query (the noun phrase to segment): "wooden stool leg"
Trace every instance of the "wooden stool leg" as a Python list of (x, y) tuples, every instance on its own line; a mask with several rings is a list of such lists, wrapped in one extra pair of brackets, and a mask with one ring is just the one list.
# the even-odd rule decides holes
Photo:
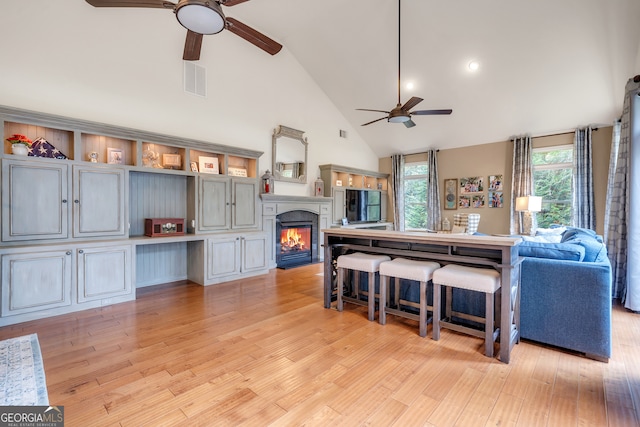
[(440, 334), (441, 305), (441, 285), (434, 283), (433, 286), (434, 291), (433, 292), (433, 322), (432, 340), (439, 340)]
[(368, 273), (369, 280), (368, 281), (368, 320), (373, 321), (375, 317), (375, 273)]
[(494, 327), (494, 294), (486, 292), (485, 313), (485, 355), (488, 357), (493, 357), (494, 349), (493, 339)]
[(337, 310), (339, 311), (343, 311), (343, 301), (342, 297), (344, 290), (344, 274), (345, 272), (343, 268), (338, 268), (337, 281), (338, 282), (337, 287)]
[(386, 311), (385, 311), (387, 304), (388, 284), (389, 280), (388, 276), (380, 275), (380, 287), (379, 310), (379, 323), (382, 325), (386, 324)]
[(421, 280), (420, 285), (420, 294), (419, 329), (419, 335), (425, 338), (427, 329), (426, 323), (427, 317), (427, 283)]
[(395, 287), (394, 300), (394, 308), (399, 309), (400, 309), (399, 305), (400, 293), (400, 280), (402, 279), (397, 278), (393, 278), (394, 283)]

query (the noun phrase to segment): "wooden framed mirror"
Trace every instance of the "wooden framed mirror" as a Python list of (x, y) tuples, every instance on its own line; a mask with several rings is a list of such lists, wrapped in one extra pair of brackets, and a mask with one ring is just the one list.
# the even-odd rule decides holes
[(273, 166), (272, 168), (274, 179), (280, 181), (303, 183), (307, 183), (307, 149), (308, 143), (303, 131), (298, 130), (280, 125), (274, 131), (272, 138), (272, 152)]

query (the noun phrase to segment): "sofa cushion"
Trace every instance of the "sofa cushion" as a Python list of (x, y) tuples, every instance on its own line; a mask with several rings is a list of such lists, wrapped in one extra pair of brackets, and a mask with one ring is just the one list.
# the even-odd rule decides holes
[(545, 243), (528, 241), (524, 241), (519, 246), (519, 255), (526, 257), (544, 258), (561, 260), (582, 261), (585, 257), (585, 248), (577, 244), (563, 243)]
[(563, 234), (562, 243), (568, 243), (582, 246), (585, 250), (584, 262), (601, 262), (605, 260), (607, 256), (606, 248), (601, 237), (596, 234), (593, 230), (578, 228), (569, 228)]

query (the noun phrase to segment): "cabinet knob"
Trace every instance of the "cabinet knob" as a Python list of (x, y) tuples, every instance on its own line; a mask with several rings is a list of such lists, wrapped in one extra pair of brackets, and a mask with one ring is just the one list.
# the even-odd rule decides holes
[(79, 200), (75, 199), (77, 200), (74, 200), (75, 205), (76, 204), (79, 204)]
[(67, 201), (68, 200), (64, 199), (63, 198), (62, 203), (67, 203)]
[(71, 255), (71, 251), (67, 251), (66, 254), (67, 255)]
[(77, 251), (81, 254), (82, 254), (85, 252), (82, 250)]
[(231, 203), (227, 202), (226, 205), (229, 206), (230, 204)]

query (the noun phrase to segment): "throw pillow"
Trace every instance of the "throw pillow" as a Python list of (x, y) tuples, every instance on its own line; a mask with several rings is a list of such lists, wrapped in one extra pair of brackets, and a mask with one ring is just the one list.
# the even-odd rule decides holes
[(585, 257), (585, 249), (581, 246), (576, 244), (554, 243), (546, 243), (527, 241), (523, 241), (519, 247), (519, 255), (527, 257), (544, 258), (561, 260), (582, 261)]

